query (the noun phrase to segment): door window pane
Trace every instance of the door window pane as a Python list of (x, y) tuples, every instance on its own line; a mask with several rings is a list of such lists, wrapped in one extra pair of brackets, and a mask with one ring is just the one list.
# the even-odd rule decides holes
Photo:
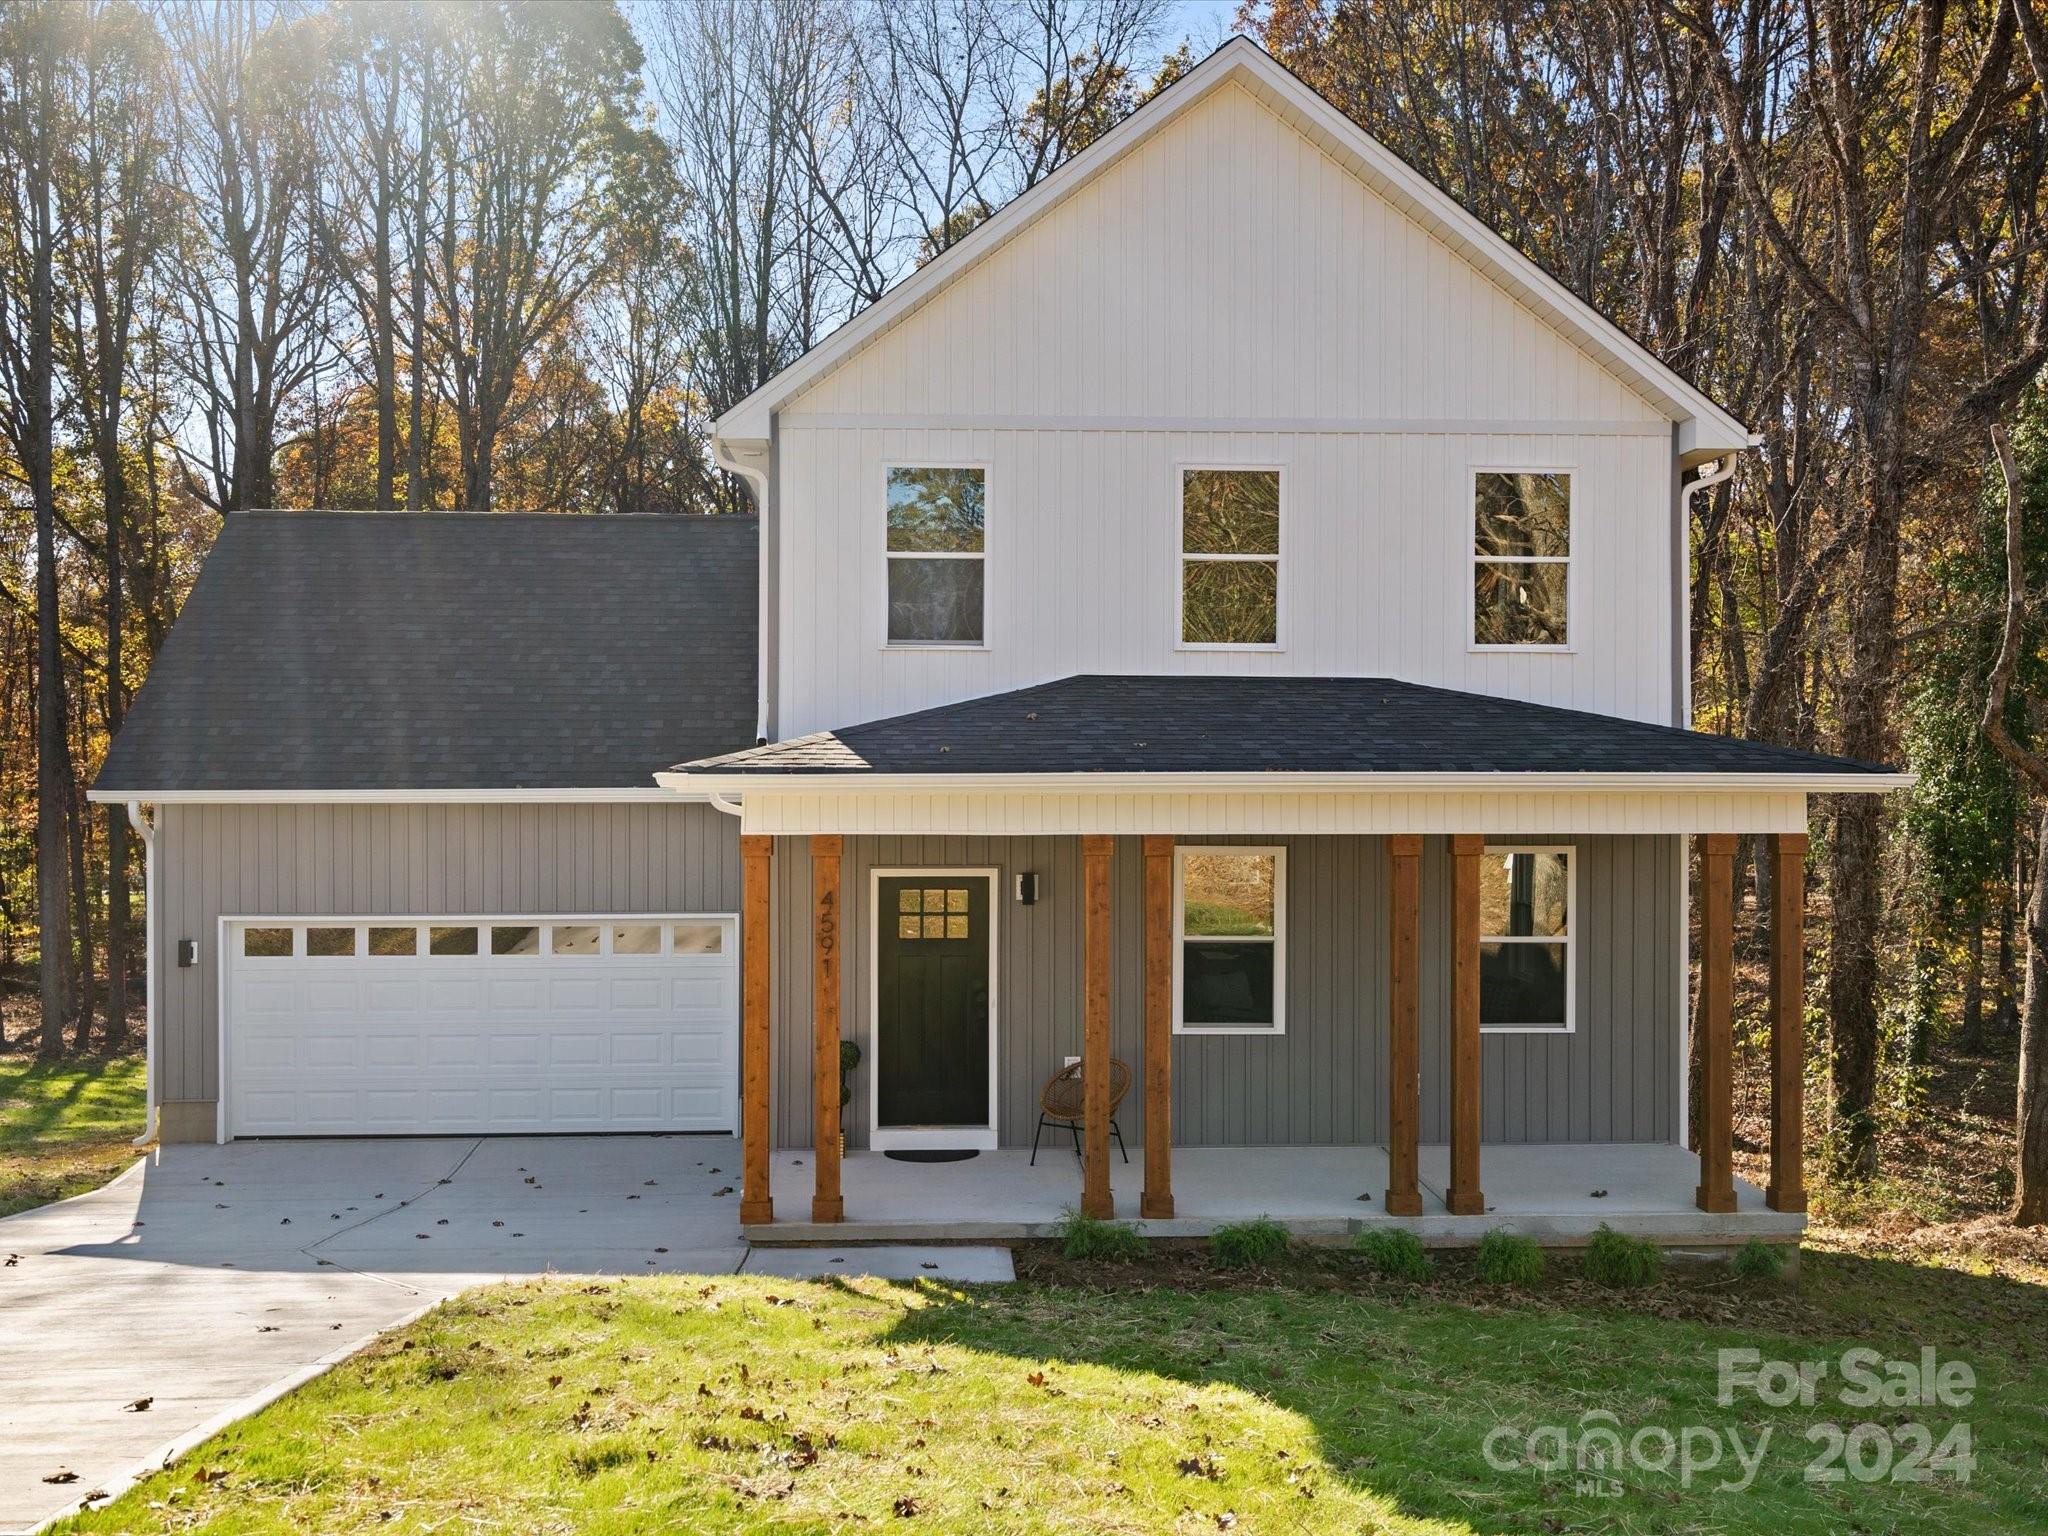
[(479, 932), (475, 926), (459, 927), (433, 927), (430, 932), (430, 952), (437, 956), (473, 956), (479, 953)]
[(414, 956), (417, 952), (417, 928), (409, 926), (371, 927), (368, 931), (368, 950), (372, 956)]
[(551, 953), (558, 955), (597, 955), (600, 951), (600, 930), (596, 924), (563, 924), (551, 928)]
[(617, 955), (658, 955), (661, 951), (661, 931), (659, 925), (643, 924), (613, 925), (612, 932), (612, 954)]
[(243, 929), (243, 954), (249, 957), (290, 957), (293, 952), (293, 930), (287, 927), (251, 927)]
[(722, 952), (723, 925), (715, 922), (675, 923), (673, 930), (673, 953), (678, 954), (717, 954)]
[(538, 955), (540, 948), (539, 939), (541, 930), (536, 926), (494, 926), (491, 930), (491, 952), (495, 955)]
[(309, 927), (307, 931), (307, 955), (317, 957), (350, 957), (355, 954), (356, 930), (352, 927)]

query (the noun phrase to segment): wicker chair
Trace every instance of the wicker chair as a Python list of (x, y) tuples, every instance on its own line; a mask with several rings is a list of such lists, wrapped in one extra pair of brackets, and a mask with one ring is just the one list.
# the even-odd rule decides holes
[[(1056, 1073), (1046, 1084), (1041, 1094), (1041, 1115), (1035, 1132), (1030, 1164), (1034, 1166), (1041, 1133), (1048, 1126), (1069, 1129), (1073, 1136), (1075, 1156), (1080, 1157), (1085, 1108), (1081, 1062), (1075, 1062)], [(1131, 1070), (1123, 1061), (1112, 1059), (1110, 1063), (1109, 1127), (1126, 1164), (1130, 1161), (1115, 1115), (1132, 1084)]]

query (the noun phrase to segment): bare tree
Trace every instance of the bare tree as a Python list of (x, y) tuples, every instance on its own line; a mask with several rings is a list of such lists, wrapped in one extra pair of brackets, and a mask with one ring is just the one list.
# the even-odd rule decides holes
[(315, 195), (318, 142), (312, 110), (319, 73), (319, 49), (307, 19), (276, 3), (170, 7), (164, 16), (178, 62), (184, 225), (192, 241), (181, 262), (189, 346), (188, 379), (196, 394), (205, 441), (205, 477), (187, 477), (195, 493), (219, 510), (269, 506), (275, 499), (274, 459), (283, 404), (308, 380), (327, 341), (318, 319), (330, 273), (316, 237)]
[[(58, 165), (57, 188), (67, 234), (59, 261), (71, 308), (59, 333), (98, 474), (103, 516), (99, 552), (105, 573), (105, 724), (109, 737), (120, 729), (127, 703), (125, 629), (128, 621), (125, 586), (131, 529), (125, 456), (128, 372), (140, 298), (170, 212), (162, 178), (169, 147), (165, 61), (159, 37), (149, 17), (123, 0), (97, 0), (77, 13), (75, 126)], [(129, 834), (124, 809), (108, 806), (107, 1047), (121, 1049), (127, 1028), (127, 943), (130, 929)]]

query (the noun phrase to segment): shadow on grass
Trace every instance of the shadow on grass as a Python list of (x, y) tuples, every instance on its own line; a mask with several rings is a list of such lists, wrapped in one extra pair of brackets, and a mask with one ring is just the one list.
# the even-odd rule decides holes
[[(1424, 1293), (1268, 1285), (1016, 1286), (961, 1292), (930, 1286), (887, 1336), (890, 1344), (946, 1346), (1013, 1357), (1035, 1369), (1090, 1368), (1113, 1373), (1097, 1390), (1158, 1395), (1164, 1404), (1220, 1389), (1258, 1399), (1304, 1422), (1329, 1474), (1398, 1515), (1463, 1531), (1635, 1531), (2048, 1530), (2048, 1426), (2042, 1341), (2048, 1334), (2048, 1288), (1888, 1260), (1813, 1253), (1802, 1291), (1766, 1287), (1704, 1319), (1658, 1302), (1694, 1282), (1681, 1278), (1625, 1302), (1547, 1289), (1525, 1298), (1473, 1286), (1462, 1299)], [(1843, 1403), (1842, 1353), (1859, 1345), (1917, 1365), (1923, 1346), (1972, 1367), (1977, 1388), (1967, 1405)], [(1743, 1349), (1770, 1360), (1824, 1364), (1813, 1404), (1772, 1407), (1747, 1390), (1720, 1404), (1722, 1351)], [(1977, 1462), (1966, 1480), (1894, 1481), (1887, 1470), (1910, 1444), (1909, 1423), (1925, 1423), (1937, 1443), (1955, 1423), (1968, 1423)], [(1872, 1478), (1813, 1479), (1832, 1422), (1846, 1431), (1875, 1420), (1886, 1466)], [(1606, 1450), (1585, 1431), (1609, 1425), (1629, 1444), (1645, 1430), (1644, 1452), (1596, 1477), (1583, 1458)], [(1679, 1459), (1657, 1466), (1665, 1431), (1680, 1445), (1694, 1426), (1703, 1458), (1710, 1432), (1720, 1463), (1686, 1476)], [(1564, 1465), (1530, 1434), (1551, 1427), (1563, 1433)], [(1743, 1480), (1733, 1433), (1757, 1455), (1755, 1476)]]
[[(0, 1059), (0, 1151), (36, 1151), (41, 1144), (61, 1137), (70, 1140), (112, 1139), (121, 1135), (131, 1121), (139, 1128), (143, 1111), (141, 1080), (134, 1056), (93, 1056), (49, 1061), (29, 1059), (17, 1070), (9, 1070), (12, 1064)], [(135, 1082), (116, 1084), (109, 1080), (116, 1072), (134, 1072)], [(88, 1103), (104, 1091), (105, 1103)], [(132, 1113), (125, 1101), (133, 1098)]]

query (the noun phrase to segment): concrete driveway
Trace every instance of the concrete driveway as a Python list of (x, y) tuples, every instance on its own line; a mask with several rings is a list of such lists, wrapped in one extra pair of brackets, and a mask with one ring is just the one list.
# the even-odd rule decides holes
[[(31, 1528), (100, 1490), (117, 1491), (132, 1471), (232, 1420), (425, 1307), (477, 1282), (557, 1271), (622, 1275), (735, 1270), (746, 1252), (737, 1235), (738, 1145), (727, 1137), (658, 1136), (245, 1143), (164, 1149), (95, 1194), (0, 1221), (0, 1532)], [(44, 1481), (67, 1471), (76, 1482)]]

